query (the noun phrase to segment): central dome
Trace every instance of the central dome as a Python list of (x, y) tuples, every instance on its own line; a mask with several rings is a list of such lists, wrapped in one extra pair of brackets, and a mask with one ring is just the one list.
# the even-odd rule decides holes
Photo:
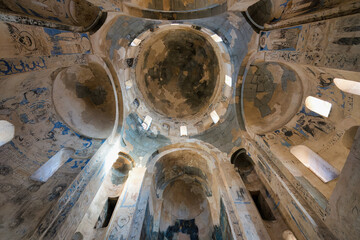
[(183, 118), (190, 117), (207, 110), (209, 106), (219, 78), (219, 66), (217, 57), (213, 47), (204, 36), (200, 35), (197, 30), (190, 29), (176, 29), (165, 31), (155, 35), (150, 39), (144, 43), (142, 50), (139, 56), (136, 71), (137, 84), (148, 105), (150, 105), (155, 111), (164, 116), (174, 118)]

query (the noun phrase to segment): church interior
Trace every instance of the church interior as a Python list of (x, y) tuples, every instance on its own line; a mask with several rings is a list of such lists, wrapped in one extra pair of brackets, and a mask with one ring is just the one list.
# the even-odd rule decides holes
[(360, 2), (356, 0), (0, 0), (0, 239), (90, 240), (94, 239), (205, 240), (356, 240), (360, 237)]

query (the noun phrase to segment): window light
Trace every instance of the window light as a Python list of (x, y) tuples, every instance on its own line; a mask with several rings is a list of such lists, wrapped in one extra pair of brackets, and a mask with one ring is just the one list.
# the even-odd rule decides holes
[(125, 85), (126, 89), (130, 89), (132, 86), (132, 81), (131, 80), (127, 80), (126, 82), (125, 80)]
[(180, 129), (180, 136), (187, 136), (187, 127), (185, 126), (181, 126)]
[(73, 149), (69, 148), (64, 148), (59, 151), (44, 164), (33, 174), (30, 178), (36, 181), (45, 182), (66, 162), (71, 156), (75, 152)]
[(14, 137), (15, 132), (15, 128), (14, 125), (9, 122), (5, 120), (0, 120), (0, 146), (1, 146), (7, 143), (13, 139)]
[(216, 34), (214, 34), (210, 37), (216, 42), (222, 42), (222, 40), (220, 36)]
[(332, 166), (330, 164), (309, 148), (303, 145), (299, 145), (291, 148), (290, 151), (298, 160), (318, 176), (322, 181), (326, 183), (334, 179), (339, 176), (339, 171)]
[(132, 41), (131, 46), (138, 46), (141, 42), (143, 40), (139, 39), (136, 38)]
[(308, 109), (325, 117), (328, 117), (331, 110), (332, 104), (326, 101), (310, 96), (308, 96), (305, 101), (305, 105)]
[(343, 79), (339, 78), (335, 78), (334, 81), (335, 84), (341, 91), (357, 95), (360, 95), (360, 82), (359, 82), (348, 80)]
[(219, 120), (220, 119), (216, 111), (215, 110), (211, 112), (210, 115), (215, 125)]
[(232, 78), (230, 76), (226, 75), (225, 78), (225, 82), (230, 88), (232, 85)]
[(147, 115), (144, 120), (142, 124), (142, 127), (145, 129), (143, 130), (148, 130), (151, 124), (152, 120), (152, 119), (151, 117)]

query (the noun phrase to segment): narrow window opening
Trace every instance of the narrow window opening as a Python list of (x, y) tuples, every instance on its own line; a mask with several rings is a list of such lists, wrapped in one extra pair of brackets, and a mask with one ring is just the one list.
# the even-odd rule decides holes
[(44, 164), (33, 174), (30, 178), (36, 181), (45, 182), (66, 162), (74, 153), (75, 151), (72, 149), (68, 148), (64, 148), (59, 151)]
[(348, 80), (343, 79), (339, 78), (335, 78), (334, 81), (335, 84), (341, 91), (346, 92), (351, 94), (360, 95), (360, 82), (359, 82)]
[(225, 82), (230, 88), (232, 85), (232, 78), (230, 76), (226, 75), (225, 78)]
[(308, 168), (319, 177), (322, 181), (326, 183), (338, 177), (339, 173), (340, 172), (318, 155), (309, 148), (306, 146), (302, 145), (298, 145), (291, 148), (290, 151), (302, 164)]
[(263, 196), (260, 191), (250, 191), (250, 194), (260, 214), (262, 219), (266, 221), (272, 221), (276, 220), (271, 210), (271, 209)]
[(210, 37), (216, 42), (222, 42), (222, 40), (220, 36), (216, 34), (214, 34)]
[(15, 128), (14, 125), (9, 122), (5, 120), (0, 120), (0, 146), (1, 146), (11, 141), (14, 137), (15, 132)]
[(144, 120), (142, 124), (142, 126), (144, 130), (148, 130), (151, 124), (152, 120), (152, 119), (151, 117), (147, 115)]
[(180, 129), (180, 136), (187, 136), (187, 127), (185, 126), (181, 126)]
[(131, 46), (138, 46), (140, 44), (142, 40), (137, 38), (136, 38), (132, 41)]
[(106, 228), (109, 224), (110, 221), (119, 197), (114, 197), (116, 198), (108, 198), (104, 206), (94, 227), (94, 229), (102, 228)]
[(305, 105), (308, 109), (325, 117), (328, 117), (330, 113), (332, 106), (332, 104), (326, 101), (310, 96), (308, 96), (305, 101)]
[(211, 112), (210, 115), (215, 125), (220, 119), (216, 111), (215, 110)]
[(125, 80), (125, 86), (127, 90), (132, 88), (133, 83), (132, 82), (131, 80), (127, 80), (126, 82)]

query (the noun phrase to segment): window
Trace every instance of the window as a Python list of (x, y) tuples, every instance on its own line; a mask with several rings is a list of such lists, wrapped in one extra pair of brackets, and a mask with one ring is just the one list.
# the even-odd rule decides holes
[(225, 82), (230, 88), (232, 85), (232, 78), (230, 76), (226, 75), (225, 78)]
[(338, 177), (339, 173), (339, 171), (332, 166), (330, 164), (309, 148), (303, 145), (299, 145), (291, 148), (290, 151), (298, 160), (318, 176), (322, 181), (326, 183)]
[(339, 78), (335, 78), (334, 81), (335, 84), (341, 91), (357, 95), (360, 95), (360, 82), (359, 82), (348, 80), (343, 79)]
[(131, 46), (137, 46), (141, 43), (141, 39), (136, 38), (132, 41)]
[(180, 129), (180, 136), (187, 136), (187, 127), (185, 126), (181, 126)]
[(0, 146), (1, 146), (7, 143), (13, 139), (14, 137), (15, 132), (15, 128), (14, 125), (9, 122), (5, 120), (0, 120)]
[(52, 157), (35, 172), (30, 178), (36, 181), (45, 182), (66, 162), (75, 151), (73, 149), (67, 148), (63, 148)]
[(152, 120), (152, 119), (151, 117), (147, 115), (144, 120), (142, 124), (142, 126), (144, 130), (148, 130), (151, 124)]
[(222, 41), (221, 37), (216, 34), (214, 34), (210, 37), (216, 42), (222, 42)]
[(332, 104), (326, 101), (310, 96), (308, 96), (305, 101), (305, 105), (308, 109), (325, 117), (328, 117), (331, 110)]
[(210, 115), (215, 125), (220, 119), (216, 111), (215, 110), (211, 112)]

